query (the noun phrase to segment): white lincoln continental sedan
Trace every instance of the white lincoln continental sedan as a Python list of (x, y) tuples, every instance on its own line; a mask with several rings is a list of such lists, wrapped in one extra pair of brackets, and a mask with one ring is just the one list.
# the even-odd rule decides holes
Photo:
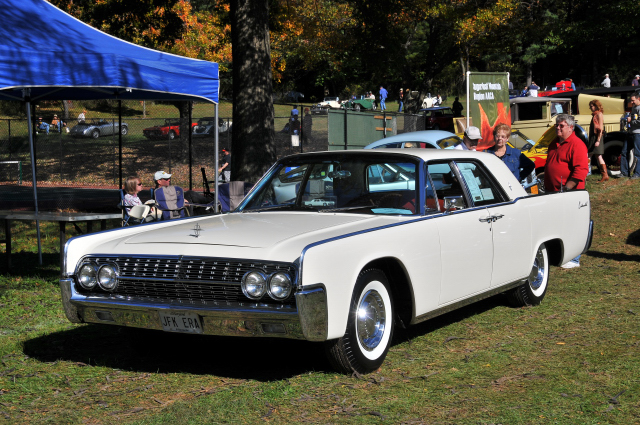
[(547, 290), (551, 265), (560, 265), (589, 249), (593, 232), (588, 192), (579, 191), (529, 196), (500, 159), (487, 153), (451, 150), (387, 149), (312, 153), (289, 156), (276, 163), (254, 187), (234, 212), (224, 215), (204, 216), (147, 224), (77, 237), (67, 241), (60, 284), (65, 313), (72, 323), (98, 323), (175, 332), (262, 337), (281, 337), (324, 342), (329, 360), (338, 371), (366, 373), (377, 369), (383, 362), (392, 341), (394, 327), (412, 325), (497, 293), (506, 293), (513, 305), (539, 305)]

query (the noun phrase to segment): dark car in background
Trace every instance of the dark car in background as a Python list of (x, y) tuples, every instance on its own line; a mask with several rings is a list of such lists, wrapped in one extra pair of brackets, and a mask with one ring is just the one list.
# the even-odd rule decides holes
[[(166, 119), (164, 124), (151, 127), (147, 128), (143, 130), (143, 135), (147, 138), (151, 140), (160, 140), (167, 139), (171, 140), (176, 138), (180, 136), (180, 119)], [(192, 128), (198, 124), (196, 123), (191, 123)]]
[(118, 120), (108, 120), (100, 118), (102, 119), (92, 119), (78, 124), (69, 130), (72, 137), (79, 137), (98, 138), (102, 136), (107, 136), (117, 134), (119, 129), (123, 136), (128, 134), (128, 124), (122, 121), (122, 127), (120, 129)]
[(425, 129), (442, 130), (454, 132), (454, 120), (453, 122), (454, 115), (452, 109), (449, 107), (433, 107), (429, 108), (424, 108), (419, 111), (425, 115)]

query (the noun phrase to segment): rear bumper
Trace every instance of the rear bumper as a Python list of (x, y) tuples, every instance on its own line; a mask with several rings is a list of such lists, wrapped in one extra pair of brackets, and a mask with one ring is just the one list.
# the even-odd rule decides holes
[(315, 341), (322, 341), (326, 339), (328, 323), (326, 291), (323, 285), (296, 293), (296, 308), (277, 308), (253, 304), (241, 305), (189, 305), (167, 302), (145, 302), (132, 299), (116, 299), (101, 297), (89, 297), (75, 293), (73, 279), (60, 279), (60, 285), (64, 310), (68, 319), (75, 323), (97, 323), (158, 330), (163, 330), (159, 314), (161, 311), (167, 313), (196, 313), (200, 319), (203, 334), (226, 336), (277, 337)]

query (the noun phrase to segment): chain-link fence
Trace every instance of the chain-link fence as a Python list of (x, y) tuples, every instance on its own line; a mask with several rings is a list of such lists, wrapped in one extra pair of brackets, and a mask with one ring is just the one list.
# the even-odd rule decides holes
[[(85, 117), (85, 124), (79, 124), (77, 119), (69, 119), (59, 126), (51, 124), (52, 114), (42, 116), (48, 127), (40, 126), (37, 117), (34, 126), (42, 127), (34, 134), (36, 173), (38, 188), (39, 209), (46, 211), (116, 211), (120, 178), (120, 149), (117, 116), (102, 114), (101, 118)], [(163, 170), (172, 174), (172, 184), (195, 190), (203, 190), (202, 167), (206, 170), (208, 180), (214, 180), (215, 155), (213, 131), (197, 126), (193, 132), (190, 150), (188, 141), (181, 137), (177, 118), (144, 118), (122, 117), (122, 177), (138, 175), (145, 187), (152, 187), (154, 171)], [(0, 119), (0, 197), (3, 209), (33, 209), (32, 173), (26, 119)], [(327, 114), (312, 115), (306, 110), (296, 121), (290, 116), (276, 116), (274, 122), (276, 138), (276, 153), (278, 158), (295, 153), (329, 150), (329, 120)], [(394, 133), (424, 129), (424, 121), (421, 116), (389, 113), (395, 116)], [(220, 121), (219, 147), (230, 149), (233, 126), (230, 118), (224, 116)], [(148, 190), (139, 194), (143, 201)], [(206, 115), (213, 116), (212, 111), (204, 111)], [(191, 152), (191, 170), (189, 166), (189, 152)], [(378, 138), (385, 135), (381, 131)], [(299, 110), (307, 109), (302, 105)]]

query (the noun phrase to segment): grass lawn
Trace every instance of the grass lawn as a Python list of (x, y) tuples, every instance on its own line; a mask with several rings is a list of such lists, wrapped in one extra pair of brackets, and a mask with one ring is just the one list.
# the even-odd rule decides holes
[[(335, 374), (324, 360), (320, 344), (288, 340), (203, 337), (150, 332), (95, 325), (73, 325), (66, 320), (59, 301), (56, 227), (43, 224), (44, 266), (37, 266), (34, 224), (14, 223), (14, 269), (9, 273), (0, 264), (0, 419), (6, 423), (149, 424), (179, 423), (186, 424), (320, 423), (325, 424), (640, 424), (640, 218), (638, 214), (640, 183), (618, 180), (596, 185), (597, 175), (587, 178), (596, 230), (592, 249), (582, 257), (581, 268), (568, 270), (552, 267), (549, 292), (540, 307), (512, 309), (499, 295), (397, 333), (384, 366), (374, 373), (360, 377)], [(539, 217), (540, 222), (554, 217)]]

